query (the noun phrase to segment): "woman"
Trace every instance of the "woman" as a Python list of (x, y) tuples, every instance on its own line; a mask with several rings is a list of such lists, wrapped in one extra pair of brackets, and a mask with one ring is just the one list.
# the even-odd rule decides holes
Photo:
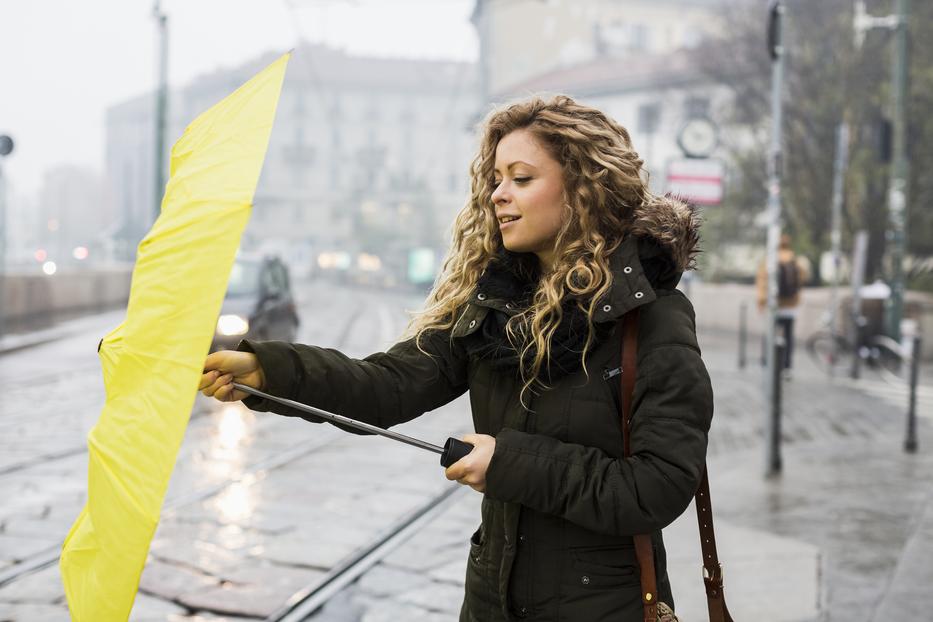
[[(452, 248), (424, 310), (413, 319), (404, 340), (386, 351), (355, 361), (335, 351), (297, 344), (243, 341), (237, 351), (210, 354), (201, 385), (204, 394), (225, 401), (242, 399), (249, 408), (303, 416), (232, 389), (232, 380), (384, 427), (404, 422), (447, 403), (469, 390), (476, 434), (463, 437), (476, 448), (446, 471), (447, 476), (484, 494), (481, 527), (472, 535), (461, 621), (532, 619), (552, 621), (641, 620), (643, 611), (631, 535), (652, 533), (660, 601), (673, 604), (661, 531), (687, 508), (702, 475), (713, 405), (710, 382), (697, 345), (692, 305), (675, 287), (697, 251), (698, 220), (686, 203), (650, 194), (626, 130), (599, 111), (560, 95), (549, 100), (536, 98), (494, 111), (486, 120), (480, 150), (471, 168), (472, 197), (456, 219)], [(640, 311), (630, 459), (624, 459), (619, 416), (620, 318), (637, 307)]]

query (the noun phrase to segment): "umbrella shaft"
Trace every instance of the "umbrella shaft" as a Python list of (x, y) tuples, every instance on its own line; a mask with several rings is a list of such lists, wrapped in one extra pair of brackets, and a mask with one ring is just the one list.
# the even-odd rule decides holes
[(304, 404), (293, 400), (277, 397), (238, 383), (232, 383), (234, 388), (252, 395), (303, 411), (332, 422), (344, 425), (367, 432), (385, 437), (439, 454), (444, 454), (444, 448), (401, 434), (358, 421)]

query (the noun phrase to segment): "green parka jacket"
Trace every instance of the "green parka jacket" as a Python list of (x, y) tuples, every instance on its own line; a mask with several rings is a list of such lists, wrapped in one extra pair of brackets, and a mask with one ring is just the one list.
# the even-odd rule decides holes
[[(633, 231), (610, 258), (614, 284), (599, 305), (594, 321), (615, 323), (615, 331), (587, 356), (588, 378), (582, 369), (561, 378), (524, 408), (519, 402), (520, 379), (493, 369), (488, 359), (473, 360), (465, 351), (462, 338), (478, 329), (487, 313), (515, 313), (510, 302), (477, 290), (452, 330), (427, 332), (421, 340), (429, 358), (409, 340), (357, 361), (334, 350), (281, 342), (242, 341), (240, 349), (255, 352), (265, 373), (268, 392), (383, 427), (400, 424), (446, 404), (469, 390), (476, 433), (494, 435), (497, 444), (488, 469), (481, 524), (471, 538), (461, 622), (516, 620), (577, 622), (642, 621), (639, 575), (631, 535), (652, 533), (660, 599), (673, 606), (661, 531), (686, 509), (698, 487), (704, 466), (713, 402), (711, 384), (696, 341), (694, 313), (688, 298), (674, 288), (696, 247), (698, 224), (691, 209), (674, 199), (658, 199), (636, 211)], [(640, 306), (638, 360), (630, 459), (624, 459), (618, 404), (621, 316)], [(674, 269), (649, 283), (641, 266), (647, 255), (664, 252)], [(303, 414), (254, 397), (243, 401), (251, 408), (299, 417)], [(638, 243), (653, 237), (654, 244)]]

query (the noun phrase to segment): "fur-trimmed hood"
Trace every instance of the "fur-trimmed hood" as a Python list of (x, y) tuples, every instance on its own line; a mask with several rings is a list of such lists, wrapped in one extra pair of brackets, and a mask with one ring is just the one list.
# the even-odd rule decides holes
[(640, 238), (651, 238), (667, 253), (676, 269), (681, 272), (695, 268), (695, 258), (699, 251), (699, 232), (701, 220), (694, 206), (676, 197), (651, 195), (650, 199), (634, 210), (634, 219), (632, 234)]

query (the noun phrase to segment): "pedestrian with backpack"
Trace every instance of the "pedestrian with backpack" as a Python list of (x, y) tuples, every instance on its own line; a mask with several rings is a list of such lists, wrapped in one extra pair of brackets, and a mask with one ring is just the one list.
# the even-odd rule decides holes
[[(784, 357), (781, 361), (784, 379), (790, 379), (794, 341), (794, 324), (801, 298), (801, 288), (810, 278), (808, 263), (805, 258), (796, 256), (791, 244), (791, 237), (787, 234), (782, 234), (779, 247), (777, 280), (778, 284), (778, 309), (776, 319), (778, 329), (780, 330), (785, 342)], [(756, 277), (757, 299), (759, 311), (764, 312), (767, 306), (767, 291), (768, 283), (766, 262), (760, 264)]]

